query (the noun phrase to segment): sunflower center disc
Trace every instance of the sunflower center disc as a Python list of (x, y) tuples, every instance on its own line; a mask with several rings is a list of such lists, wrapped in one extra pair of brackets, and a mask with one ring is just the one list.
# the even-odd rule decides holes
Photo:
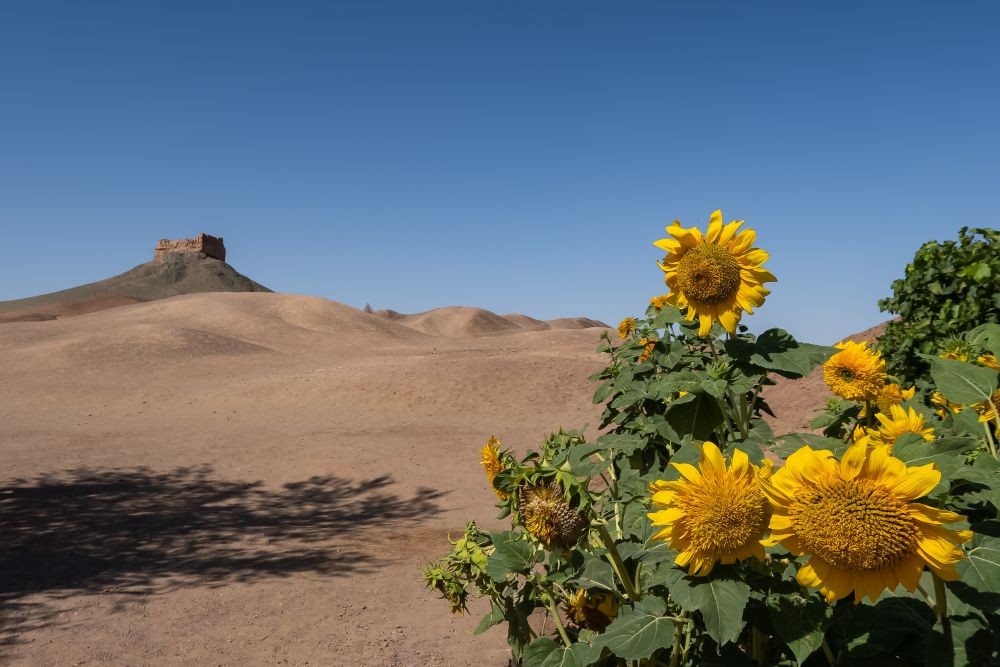
[(704, 552), (729, 551), (741, 548), (761, 533), (766, 522), (766, 502), (756, 483), (748, 484), (740, 480), (724, 479), (705, 484), (677, 499), (685, 512), (684, 527), (696, 549)]
[(852, 480), (814, 487), (808, 495), (798, 503), (793, 516), (796, 532), (805, 549), (842, 570), (878, 570), (893, 566), (915, 550), (918, 532), (907, 512), (905, 503), (893, 497), (882, 487)]
[(701, 303), (715, 303), (725, 301), (734, 296), (740, 285), (741, 280), (739, 263), (726, 249), (714, 244), (702, 243), (687, 251), (678, 264), (677, 272), (678, 286), (687, 299)]

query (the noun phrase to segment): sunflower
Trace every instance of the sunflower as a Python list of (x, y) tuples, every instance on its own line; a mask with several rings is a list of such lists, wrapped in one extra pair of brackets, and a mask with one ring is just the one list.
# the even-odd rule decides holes
[(881, 424), (880, 429), (869, 429), (870, 444), (874, 446), (888, 446), (888, 453), (892, 454), (892, 448), (897, 439), (906, 434), (913, 434), (920, 435), (926, 441), (934, 441), (934, 428), (926, 425), (924, 416), (911, 407), (905, 410), (900, 405), (892, 405), (890, 416), (880, 413), (875, 415)]
[(885, 588), (891, 590), (901, 583), (910, 593), (916, 589), (925, 565), (945, 581), (959, 578), (954, 565), (965, 556), (959, 545), (972, 539), (972, 531), (947, 529), (943, 525), (963, 520), (964, 516), (911, 501), (932, 491), (942, 477), (933, 464), (908, 468), (904, 462), (889, 455), (885, 448), (871, 448), (859, 444), (850, 446), (839, 463), (828, 450), (815, 451), (806, 445), (791, 455), (782, 469), (760, 483), (773, 508), (767, 546), (780, 545), (794, 555), (809, 557), (796, 576), (800, 585), (817, 587), (829, 603), (853, 594), (857, 604), (865, 595), (874, 603)]
[(617, 328), (619, 337), (623, 340), (627, 339), (635, 330), (636, 319), (633, 317), (625, 317), (620, 323)]
[(670, 289), (663, 302), (687, 310), (686, 317), (689, 322), (699, 317), (699, 336), (707, 336), (713, 322), (718, 320), (729, 333), (734, 333), (744, 311), (752, 313), (754, 308), (761, 306), (769, 292), (762, 283), (777, 281), (775, 277), (761, 265), (769, 258), (768, 252), (752, 247), (757, 233), (749, 229), (738, 231), (744, 221), (733, 221), (724, 226), (721, 209), (711, 214), (707, 232), (704, 237), (696, 227), (683, 228), (677, 220), (665, 230), (672, 237), (655, 241), (654, 245), (667, 253), (660, 267), (665, 272), (665, 282)]
[(764, 552), (760, 541), (765, 531), (769, 515), (768, 504), (758, 485), (758, 478), (770, 474), (770, 465), (760, 468), (752, 465), (744, 452), (734, 449), (730, 470), (717, 445), (705, 441), (698, 469), (689, 464), (671, 464), (680, 472), (681, 478), (675, 481), (657, 481), (650, 485), (653, 505), (658, 510), (648, 514), (653, 526), (662, 528), (653, 537), (667, 542), (669, 547), (680, 552), (674, 562), (682, 568), (690, 565), (689, 574), (696, 576), (709, 575), (716, 562), (729, 564), (755, 556), (763, 560)]
[(665, 306), (669, 304), (669, 295), (659, 295), (651, 298), (649, 303), (652, 308), (657, 311), (662, 310)]
[(848, 400), (857, 401), (870, 401), (877, 398), (885, 383), (886, 365), (879, 353), (868, 349), (866, 342), (859, 343), (849, 340), (836, 344), (835, 348), (842, 350), (830, 357), (824, 364), (823, 371), (824, 381), (836, 395)]
[(518, 509), (523, 525), (531, 535), (547, 546), (561, 548), (570, 548), (582, 537), (589, 525), (589, 519), (583, 514), (570, 506), (557, 483), (541, 483), (539, 484), (525, 484), (518, 489)]
[(979, 422), (985, 422), (995, 420), (997, 415), (1000, 410), (1000, 389), (993, 392), (989, 400), (975, 405), (973, 407), (979, 415)]
[(939, 355), (940, 358), (965, 362), (970, 362), (974, 355), (973, 347), (967, 342), (959, 338), (948, 338), (942, 345)]
[(507, 494), (493, 487), (493, 483), (495, 476), (508, 467), (507, 463), (508, 455), (500, 450), (501, 441), (492, 435), (481, 450), (482, 459), (480, 464), (484, 469), (487, 475), (488, 483), (500, 500), (505, 500), (509, 497)]
[(944, 395), (937, 391), (934, 391), (930, 399), (931, 404), (935, 407), (936, 414), (943, 420), (949, 411), (956, 414), (962, 411), (964, 406), (952, 403), (945, 398)]
[(883, 386), (876, 397), (875, 402), (880, 412), (888, 415), (891, 411), (892, 406), (898, 405), (905, 401), (913, 398), (915, 394), (915, 386), (905, 390), (898, 384), (894, 383), (890, 383)]
[(658, 339), (645, 337), (640, 340), (639, 344), (643, 347), (643, 350), (639, 357), (638, 362), (640, 363), (644, 362), (650, 358), (655, 348)]
[(1000, 361), (993, 353), (988, 353), (977, 356), (977, 363), (982, 366), (990, 368), (997, 371), (1000, 371)]
[(616, 617), (620, 607), (618, 600), (609, 592), (592, 592), (581, 589), (569, 594), (565, 600), (564, 608), (570, 620), (579, 627), (596, 632), (603, 632), (611, 622)]

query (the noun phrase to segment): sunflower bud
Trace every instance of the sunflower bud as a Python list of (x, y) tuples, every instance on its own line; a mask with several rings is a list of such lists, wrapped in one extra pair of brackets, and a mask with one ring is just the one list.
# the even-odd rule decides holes
[(589, 592), (582, 589), (568, 595), (565, 601), (564, 608), (569, 619), (579, 627), (596, 632), (603, 632), (617, 615), (620, 605), (617, 599), (609, 592)]
[(525, 484), (518, 489), (518, 509), (523, 524), (530, 534), (547, 546), (562, 548), (572, 547), (583, 535), (589, 525), (589, 520), (584, 514), (572, 508), (566, 500), (559, 486), (553, 483), (546, 484)]

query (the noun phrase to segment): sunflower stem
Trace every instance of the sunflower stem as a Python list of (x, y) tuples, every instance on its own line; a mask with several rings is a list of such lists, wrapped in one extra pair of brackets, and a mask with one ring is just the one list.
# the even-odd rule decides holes
[(740, 429), (743, 440), (746, 440), (748, 436), (748, 431), (750, 418), (749, 411), (749, 403), (745, 394), (740, 394)]
[(570, 640), (559, 615), (558, 610), (551, 596), (552, 595), (546, 595), (546, 606), (553, 619), (556, 628), (566, 647), (572, 647), (572, 641)]
[(766, 663), (764, 657), (763, 643), (764, 637), (758, 628), (754, 627), (752, 629), (752, 660), (759, 665), (765, 665)]
[(941, 623), (947, 647), (953, 647), (952, 630), (948, 614), (947, 603), (947, 593), (944, 580), (934, 573), (933, 578), (934, 582), (936, 603), (935, 608), (936, 613)]
[(936, 605), (935, 598), (928, 593), (923, 587), (923, 585), (918, 583), (917, 589), (925, 599), (930, 607), (936, 611)]
[(629, 599), (636, 602), (641, 600), (641, 595), (637, 592), (613, 540), (604, 525), (598, 525), (597, 529), (604, 545), (608, 552), (607, 555), (611, 564), (616, 571), (625, 589)]
[(831, 667), (837, 667), (838, 663), (833, 653), (831, 648), (828, 643), (825, 636), (824, 636), (821, 643), (822, 648), (825, 655)]
[(669, 665), (672, 667), (679, 667), (682, 658), (686, 651), (686, 646), (682, 646), (681, 641), (682, 630), (687, 627), (687, 612), (683, 612), (681, 616), (675, 620), (675, 629), (672, 642), (672, 650)]
[[(998, 453), (996, 443), (989, 422), (982, 422), (983, 424), (988, 446), (992, 455), (996, 460), (998, 457)], [(998, 429), (1000, 429), (1000, 414), (994, 417), (998, 425)]]
[(870, 400), (865, 400), (865, 406), (866, 428), (870, 429), (872, 426), (872, 406)]

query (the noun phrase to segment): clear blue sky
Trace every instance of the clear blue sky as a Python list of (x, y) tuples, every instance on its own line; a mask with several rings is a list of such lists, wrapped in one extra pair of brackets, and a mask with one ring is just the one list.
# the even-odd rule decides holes
[(156, 240), (206, 232), (224, 236), (235, 268), (278, 291), (321, 295), (348, 304), (411, 312), (449, 305), (470, 305), (545, 318), (585, 315), (615, 323), (664, 291), (653, 242), (672, 219), (704, 226), (715, 207), (753, 227), (779, 281), (760, 313), (746, 321), (756, 330), (781, 325), (800, 338), (826, 344), (886, 319), (876, 306), (924, 240), (954, 238), (960, 225), (996, 226), (1000, 176), (1000, 3), (990, 0), (953, 2), (411, 2), (65, 2), (5, 0), (0, 10), (0, 300), (29, 296), (112, 276), (150, 258)]

